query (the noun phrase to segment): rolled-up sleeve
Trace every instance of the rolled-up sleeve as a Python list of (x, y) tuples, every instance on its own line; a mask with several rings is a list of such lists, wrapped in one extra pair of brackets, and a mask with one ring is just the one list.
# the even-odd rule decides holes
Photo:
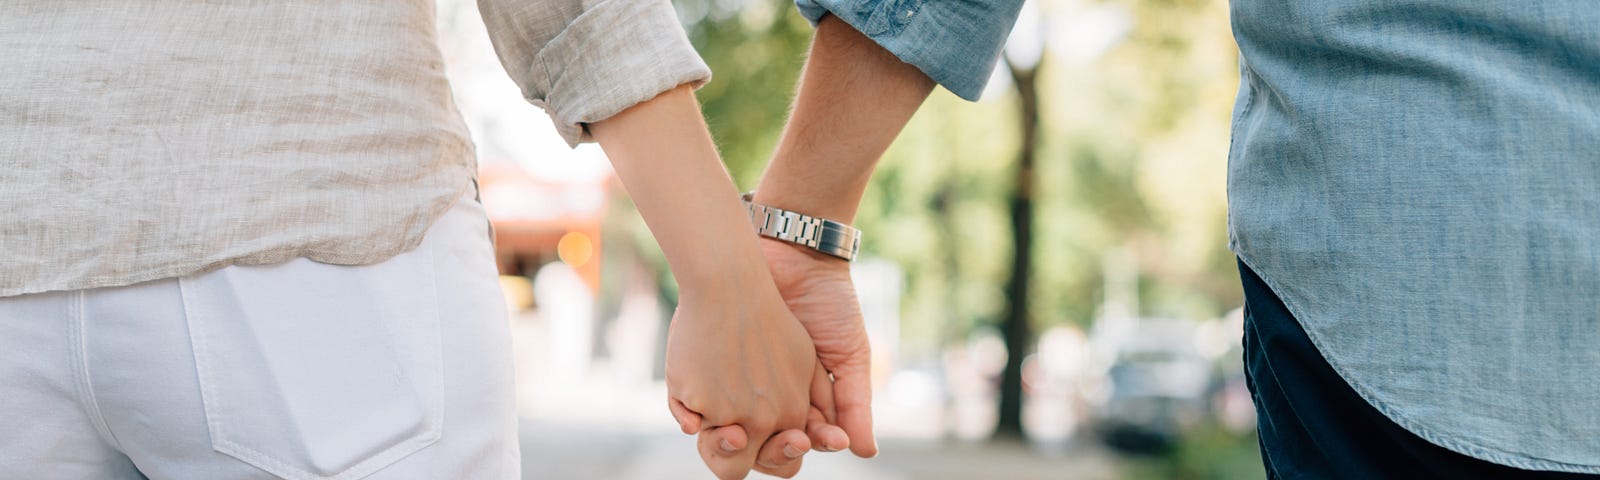
[(702, 85), (710, 79), (712, 73), (692, 47), (669, 0), (478, 0), (479, 7), (499, 59), (526, 99), (549, 114), (561, 135), (572, 145), (591, 140), (584, 125), (602, 120), (682, 84)]
[(976, 100), (986, 84), (1020, 11), (1022, 0), (797, 0), (798, 11), (815, 25), (827, 14), (834, 15), (870, 38), (902, 60), (918, 68), (939, 84), (964, 99)]

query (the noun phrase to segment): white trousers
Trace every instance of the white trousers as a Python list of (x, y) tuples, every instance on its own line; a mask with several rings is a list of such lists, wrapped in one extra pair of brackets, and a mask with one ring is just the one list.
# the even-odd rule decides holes
[(320, 264), (302, 259), (272, 266), (232, 267), (198, 275), (119, 287), (0, 298), (0, 479), (514, 479), (519, 469), (509, 325), (496, 277), (483, 208), (469, 196), (460, 201), (430, 229), (420, 247), (380, 264), (354, 267)]

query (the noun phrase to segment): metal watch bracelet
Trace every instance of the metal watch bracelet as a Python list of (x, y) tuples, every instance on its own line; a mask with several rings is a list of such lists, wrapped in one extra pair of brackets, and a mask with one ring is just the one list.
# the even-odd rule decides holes
[(754, 191), (741, 195), (750, 214), (752, 222), (761, 236), (772, 238), (808, 247), (823, 253), (852, 262), (859, 252), (861, 231), (849, 225), (831, 220), (818, 218), (752, 202)]

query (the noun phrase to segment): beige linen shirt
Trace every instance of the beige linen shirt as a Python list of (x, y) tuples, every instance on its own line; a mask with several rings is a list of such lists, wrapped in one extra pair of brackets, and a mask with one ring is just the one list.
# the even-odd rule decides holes
[[(0, 9), (0, 204), (0, 296), (123, 285), (196, 273), (233, 264), (272, 264), (300, 257), (332, 264), (367, 264), (382, 261), (418, 245), (429, 225), (471, 186), (475, 173), (474, 147), (452, 100), (436, 38), (432, 0), (303, 0), (190, 2), (171, 0), (16, 0)], [(668, 0), (479, 0), (479, 6), (501, 61), (530, 102), (546, 110), (570, 144), (585, 140), (584, 127), (681, 84), (707, 82), (711, 73), (691, 47)]]

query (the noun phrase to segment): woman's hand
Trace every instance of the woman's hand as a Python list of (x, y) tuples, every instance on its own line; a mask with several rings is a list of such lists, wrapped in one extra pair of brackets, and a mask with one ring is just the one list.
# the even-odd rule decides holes
[[(686, 433), (701, 433), (699, 450), (703, 460), (720, 478), (743, 478), (760, 458), (796, 451), (785, 459), (794, 460), (811, 447), (803, 429), (808, 419), (808, 390), (830, 393), (826, 385), (813, 389), (818, 377), (817, 359), (806, 332), (787, 310), (774, 285), (746, 210), (719, 159), (689, 86), (681, 86), (588, 126), (589, 133), (600, 143), (663, 252), (681, 289), (680, 304), (669, 329), (668, 356), (669, 407)], [(800, 465), (794, 461), (774, 474), (791, 475)]]
[[(810, 448), (810, 441), (797, 430), (775, 437), (782, 430), (803, 428), (810, 412), (810, 390), (818, 372), (818, 360), (806, 331), (785, 307), (769, 276), (753, 275), (743, 281), (741, 273), (715, 285), (685, 286), (668, 334), (666, 373), (670, 407), (685, 433), (702, 433), (698, 448), (703, 459), (719, 478), (742, 478), (757, 462), (758, 449), (747, 446), (768, 443), (797, 456)], [(784, 477), (793, 472), (767, 471)]]

